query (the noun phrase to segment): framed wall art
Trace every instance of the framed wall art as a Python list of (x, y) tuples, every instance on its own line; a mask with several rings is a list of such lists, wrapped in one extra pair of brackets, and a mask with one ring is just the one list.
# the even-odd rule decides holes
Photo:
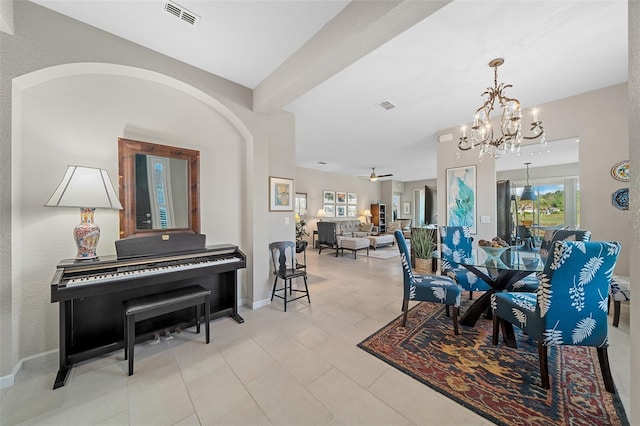
[(348, 205), (347, 208), (347, 217), (353, 218), (357, 218), (358, 217), (357, 212), (357, 206), (355, 205)]
[(336, 206), (332, 204), (326, 204), (324, 205), (325, 217), (335, 217), (335, 210)]
[(336, 217), (343, 218), (347, 217), (347, 206), (345, 205), (337, 205), (336, 208)]
[(293, 211), (293, 179), (284, 178), (269, 176), (269, 211)]
[(338, 192), (337, 190), (336, 195), (336, 203), (342, 204), (346, 204), (347, 202), (347, 193), (345, 192)]
[(476, 195), (476, 165), (456, 168), (446, 169), (446, 200), (447, 226), (464, 226), (470, 228), (470, 233), (477, 234), (476, 212), (477, 208)]
[(353, 193), (349, 192), (347, 196), (347, 203), (349, 204), (353, 204), (357, 205), (357, 193)]
[(335, 203), (335, 192), (333, 191), (329, 191), (325, 190), (324, 192), (323, 190), (323, 203), (325, 204), (330, 203), (328, 204)]
[(406, 201), (404, 202), (403, 203), (403, 215), (410, 215), (411, 213), (411, 203), (410, 201)]

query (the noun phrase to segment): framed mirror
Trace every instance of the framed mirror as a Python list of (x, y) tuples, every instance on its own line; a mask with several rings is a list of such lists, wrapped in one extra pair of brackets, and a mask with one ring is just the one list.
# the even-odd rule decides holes
[(119, 195), (123, 208), (120, 212), (120, 239), (138, 234), (178, 231), (191, 231), (198, 234), (200, 230), (199, 197), (199, 151), (180, 148), (127, 139), (118, 138), (119, 166)]

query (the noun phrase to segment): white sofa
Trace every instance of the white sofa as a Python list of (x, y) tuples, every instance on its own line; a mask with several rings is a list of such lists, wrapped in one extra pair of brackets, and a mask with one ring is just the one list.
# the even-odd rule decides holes
[(356, 219), (357, 220), (324, 220), (327, 222), (335, 222), (337, 235), (347, 237), (359, 237), (357, 238), (367, 237), (378, 233), (378, 227), (371, 224), (363, 223)]

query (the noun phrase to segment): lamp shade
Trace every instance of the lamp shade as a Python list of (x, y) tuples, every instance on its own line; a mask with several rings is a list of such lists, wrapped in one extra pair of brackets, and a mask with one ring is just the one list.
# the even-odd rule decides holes
[(68, 166), (64, 176), (62, 180), (50, 198), (44, 205), (48, 207), (68, 207), (91, 208), (123, 209), (117, 197), (107, 171), (102, 169), (82, 166)]
[(322, 218), (326, 217), (326, 214), (323, 208), (322, 208), (318, 210), (317, 215), (318, 218)]
[(522, 193), (520, 197), (521, 202), (522, 201), (533, 201), (537, 200), (537, 198), (533, 190), (531, 185), (525, 185)]
[(368, 217), (372, 217), (371, 211), (368, 209), (366, 209), (365, 211), (364, 209), (363, 216)]
[(99, 241), (100, 229), (94, 222), (94, 213), (96, 208), (118, 209), (122, 208), (106, 170), (81, 166), (68, 166), (63, 179), (45, 205), (47, 207), (80, 207), (81, 223), (74, 228), (74, 237), (78, 250), (76, 259), (80, 261), (97, 259), (96, 249)]

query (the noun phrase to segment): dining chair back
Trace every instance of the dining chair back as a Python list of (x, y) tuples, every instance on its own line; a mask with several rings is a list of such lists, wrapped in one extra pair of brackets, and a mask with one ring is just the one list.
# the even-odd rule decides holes
[(547, 363), (547, 347), (563, 345), (592, 346), (597, 348), (598, 355), (606, 389), (610, 392), (615, 392), (609, 366), (607, 353), (608, 335), (607, 307), (608, 303), (609, 286), (620, 249), (620, 243), (614, 242), (555, 241), (545, 263), (543, 271), (539, 274), (540, 282), (536, 293), (518, 292), (505, 292), (492, 295), (491, 306), (494, 317), (493, 343), (498, 344), (499, 322), (506, 321), (518, 327), (538, 343), (542, 384), (544, 388), (549, 388), (549, 377)]
[[(591, 231), (581, 230), (557, 229), (559, 230), (551, 230), (546, 232), (541, 243), (539, 251), (540, 256), (543, 260), (547, 258), (550, 249), (555, 241), (590, 241), (591, 235)], [(535, 292), (538, 287), (540, 281), (537, 275), (530, 275), (515, 283), (510, 290), (526, 292)]]
[(544, 257), (548, 255), (548, 253), (554, 242), (559, 241), (590, 241), (591, 236), (591, 232), (586, 230), (580, 230), (558, 229), (545, 234), (540, 246), (540, 255)]
[(439, 229), (441, 243), (440, 241), (441, 274), (449, 277), (455, 280), (461, 286), (463, 290), (469, 291), (469, 298), (472, 299), (473, 295), (473, 291), (487, 291), (492, 287), (475, 274), (460, 265), (464, 259), (472, 256), (472, 246), (473, 238), (471, 237), (469, 228), (460, 226), (441, 226)]
[[(293, 241), (281, 241), (270, 243), (269, 248), (271, 255), (274, 279), (271, 302), (275, 296), (284, 300), (284, 310), (286, 313), (287, 307), (287, 303), (302, 298), (306, 297), (310, 303), (309, 292), (307, 282), (307, 275), (306, 268), (299, 268), (296, 259), (296, 243)], [(300, 277), (304, 279), (304, 290), (293, 288), (293, 280)], [(284, 283), (282, 288), (276, 288), (278, 279), (282, 279)], [(296, 298), (292, 297), (293, 292), (304, 293)], [(276, 294), (282, 291), (282, 295)]]
[(533, 235), (530, 228), (524, 225), (518, 225), (516, 235), (516, 245), (524, 248), (530, 251), (535, 247), (535, 243)]
[(408, 305), (410, 300), (444, 304), (448, 307), (452, 306), (452, 314), (454, 330), (454, 334), (459, 335), (458, 319), (461, 294), (461, 289), (454, 280), (448, 277), (429, 274), (417, 274), (413, 272), (411, 268), (410, 255), (402, 230), (396, 230), (394, 234), (398, 247), (400, 253), (401, 263), (403, 270), (403, 299), (402, 310), (404, 313), (402, 324), (405, 328), (408, 314)]

